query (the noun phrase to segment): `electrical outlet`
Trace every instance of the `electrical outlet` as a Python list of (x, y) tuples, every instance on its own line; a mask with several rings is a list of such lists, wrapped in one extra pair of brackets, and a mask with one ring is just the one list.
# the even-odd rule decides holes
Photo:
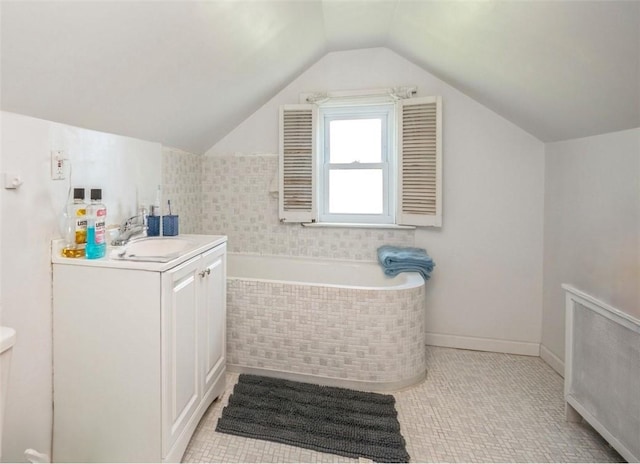
[(61, 150), (51, 150), (51, 180), (65, 180), (65, 175), (66, 161), (64, 152)]

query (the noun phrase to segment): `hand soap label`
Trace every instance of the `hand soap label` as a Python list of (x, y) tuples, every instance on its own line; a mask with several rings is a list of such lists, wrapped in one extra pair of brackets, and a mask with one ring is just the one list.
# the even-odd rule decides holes
[(75, 231), (75, 240), (76, 244), (85, 244), (86, 242), (87, 225), (86, 212), (84, 208), (76, 210)]
[(105, 244), (106, 212), (106, 208), (101, 208), (96, 211), (95, 230), (95, 235), (94, 239), (96, 244)]
[(101, 203), (102, 195), (101, 189), (91, 189), (91, 204), (87, 206), (86, 210), (87, 220), (87, 240), (85, 256), (89, 259), (95, 259), (104, 257), (106, 252), (106, 206)]

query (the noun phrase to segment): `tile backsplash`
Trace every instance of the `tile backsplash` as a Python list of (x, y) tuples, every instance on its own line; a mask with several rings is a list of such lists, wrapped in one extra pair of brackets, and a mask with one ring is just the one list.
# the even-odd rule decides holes
[(201, 186), (202, 182), (202, 165), (203, 157), (176, 149), (163, 147), (162, 152), (162, 193), (163, 197), (162, 214), (168, 214), (167, 200), (171, 201), (172, 214), (178, 214), (180, 219), (179, 228), (179, 233), (202, 233), (202, 216), (201, 212), (202, 202)]
[(337, 228), (314, 228), (304, 227), (299, 224), (283, 224), (279, 222), (277, 193), (269, 191), (277, 189), (278, 156), (274, 155), (237, 155), (204, 158), (202, 186), (204, 200), (202, 218), (203, 230), (209, 233), (223, 233), (229, 236), (229, 250), (234, 252), (360, 260), (375, 260), (377, 247), (388, 244), (412, 246), (414, 242), (414, 230)]
[(204, 157), (168, 148), (163, 148), (163, 188), (164, 198), (171, 198), (172, 206), (180, 216), (180, 233), (223, 234), (229, 236), (228, 249), (232, 252), (375, 261), (377, 247), (386, 244), (414, 246), (414, 230), (343, 228), (307, 228), (297, 224), (281, 224), (278, 218), (278, 199), (276, 190), (277, 182), (278, 157), (274, 155), (239, 155)]

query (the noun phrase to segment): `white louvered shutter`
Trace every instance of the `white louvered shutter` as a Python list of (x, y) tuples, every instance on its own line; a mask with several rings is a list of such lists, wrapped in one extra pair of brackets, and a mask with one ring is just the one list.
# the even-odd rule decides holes
[(442, 122), (441, 97), (423, 97), (403, 100), (399, 101), (398, 128), (398, 192), (397, 223), (404, 225), (427, 226), (442, 226)]
[(300, 104), (298, 105), (283, 105), (280, 109), (280, 140), (279, 167), (280, 171), (279, 206), (279, 217), (282, 222), (310, 222), (315, 221), (316, 215), (315, 171), (316, 149), (316, 130), (317, 106), (310, 104)]

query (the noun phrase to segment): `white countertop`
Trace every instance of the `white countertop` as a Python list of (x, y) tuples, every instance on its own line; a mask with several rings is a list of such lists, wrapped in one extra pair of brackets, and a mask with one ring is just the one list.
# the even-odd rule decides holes
[(192, 242), (192, 246), (188, 248), (185, 252), (176, 258), (164, 263), (127, 260), (111, 258), (112, 252), (125, 247), (108, 247), (105, 257), (97, 259), (75, 258), (67, 258), (60, 255), (64, 243), (61, 239), (52, 241), (52, 247), (51, 262), (55, 265), (65, 265), (112, 268), (143, 270), (157, 272), (165, 271), (174, 267), (198, 255), (207, 250), (227, 242), (227, 236), (221, 235), (205, 235), (181, 234), (176, 237)]

